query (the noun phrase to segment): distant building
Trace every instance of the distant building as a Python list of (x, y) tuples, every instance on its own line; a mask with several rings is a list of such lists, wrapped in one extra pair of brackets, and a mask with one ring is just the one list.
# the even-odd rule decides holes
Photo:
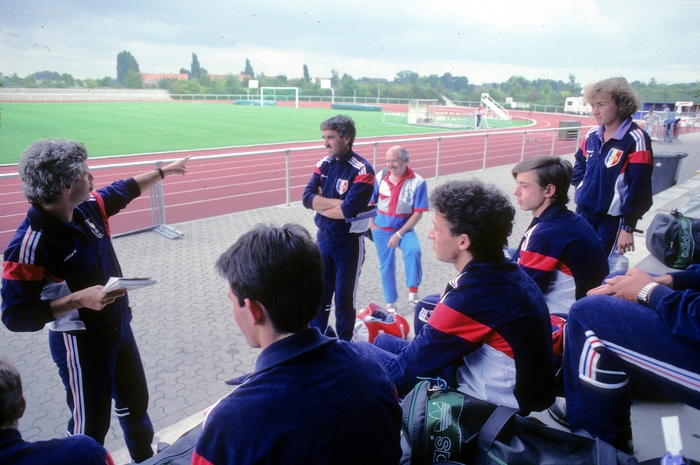
[(163, 79), (188, 81), (189, 77), (186, 73), (141, 73), (141, 77), (142, 83), (145, 87), (154, 87), (158, 85), (159, 81), (163, 80)]

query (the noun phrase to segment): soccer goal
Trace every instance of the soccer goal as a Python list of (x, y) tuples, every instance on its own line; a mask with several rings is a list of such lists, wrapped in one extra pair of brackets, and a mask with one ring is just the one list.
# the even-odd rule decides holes
[[(272, 100), (277, 102), (278, 98), (278, 91), (284, 90), (288, 92), (290, 91), (294, 91), (295, 101), (295, 107), (298, 108), (299, 99), (298, 98), (298, 87), (260, 87), (260, 105), (264, 107), (265, 90), (272, 90)], [(287, 96), (291, 97), (290, 93), (284, 94), (285, 100), (287, 100)]]

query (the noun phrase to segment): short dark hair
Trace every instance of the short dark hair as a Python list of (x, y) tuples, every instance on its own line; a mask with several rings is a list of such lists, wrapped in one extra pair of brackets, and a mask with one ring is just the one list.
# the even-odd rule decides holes
[(515, 210), (508, 198), (493, 185), (485, 185), (476, 178), (464, 181), (450, 181), (435, 188), (430, 196), (430, 203), (433, 209), (441, 213), (450, 224), (450, 232), (455, 236), (465, 234), (469, 236), (470, 244), (468, 251), (474, 258), (481, 261), (503, 259), (503, 251), (507, 246), (507, 241), (512, 229)]
[(625, 119), (633, 115), (639, 107), (640, 103), (640, 98), (634, 89), (624, 77), (614, 77), (596, 83), (586, 87), (584, 94), (584, 100), (593, 106), (593, 99), (600, 94), (608, 93), (618, 108), (621, 119)]
[(14, 423), (21, 415), (22, 411), (22, 387), (20, 374), (10, 361), (5, 358), (0, 356), (0, 428), (8, 427)]
[(560, 157), (548, 156), (536, 156), (523, 161), (515, 165), (512, 170), (513, 179), (517, 179), (517, 174), (533, 171), (537, 184), (543, 189), (551, 184), (555, 186), (555, 193), (552, 199), (552, 203), (561, 205), (565, 205), (569, 202), (568, 193), (569, 187), (573, 173), (573, 169), (570, 162)]
[(351, 117), (343, 115), (338, 115), (324, 121), (320, 124), (320, 128), (322, 131), (327, 130), (332, 130), (337, 132), (341, 138), (349, 138), (349, 146), (352, 147), (356, 134), (355, 123)]
[(19, 172), (22, 183), (22, 191), (29, 202), (35, 204), (50, 204), (59, 200), (61, 196), (61, 188), (71, 186), (78, 181), (83, 173), (83, 163), (88, 157), (87, 151), (82, 143), (64, 139), (43, 139), (35, 142), (24, 151), (19, 162)]
[(275, 329), (281, 333), (293, 333), (306, 329), (313, 318), (317, 315), (324, 290), (324, 266), (320, 250), (306, 229), (298, 224), (286, 224), (281, 227), (258, 225), (244, 234), (225, 252), (219, 257), (215, 265), (220, 275), (228, 281), (231, 291), (242, 307), (245, 299), (256, 301), (264, 306)]

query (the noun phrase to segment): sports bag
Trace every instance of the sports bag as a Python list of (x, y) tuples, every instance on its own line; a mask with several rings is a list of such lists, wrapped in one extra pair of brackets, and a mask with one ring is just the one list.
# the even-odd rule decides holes
[(401, 315), (395, 312), (384, 309), (371, 302), (364, 310), (358, 313), (353, 332), (352, 341), (357, 342), (363, 341), (372, 343), (377, 335), (382, 334), (389, 334), (406, 340), (410, 331), (410, 327), (406, 319)]
[(482, 465), (504, 464), (513, 465), (537, 464), (544, 465), (564, 464), (573, 465), (628, 465), (639, 464), (635, 458), (620, 451), (600, 440), (588, 438), (548, 427), (517, 415), (517, 409), (495, 405), (448, 388), (443, 379), (420, 381), (403, 401), (402, 465), (421, 465), (442, 462)]
[(685, 217), (678, 209), (673, 209), (670, 214), (656, 214), (647, 230), (646, 245), (649, 252), (667, 266), (676, 269), (685, 269), (693, 263), (700, 263), (700, 219)]

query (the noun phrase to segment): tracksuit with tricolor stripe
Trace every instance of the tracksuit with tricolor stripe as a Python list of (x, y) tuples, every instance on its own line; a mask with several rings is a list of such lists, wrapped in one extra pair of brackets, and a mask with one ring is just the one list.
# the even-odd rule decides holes
[(511, 259), (496, 261), (471, 261), (448, 285), (444, 295), (433, 311), (428, 322), (411, 342), (388, 335), (379, 335), (373, 343), (384, 351), (378, 351), (389, 371), (400, 395), (404, 395), (414, 387), (419, 377), (444, 377), (452, 387), (481, 399), (498, 404), (521, 409), (525, 412), (540, 411), (548, 407), (554, 401), (554, 381), (551, 354), (551, 327), (547, 307), (540, 289)]
[(533, 278), (543, 293), (551, 313), (567, 314), (573, 302), (584, 297), (589, 290), (600, 285), (609, 272), (607, 258), (595, 232), (585, 219), (561, 205), (551, 204), (538, 217), (534, 218), (523, 237), (519, 247), (513, 258), (528, 275)]
[(604, 126), (595, 127), (588, 132), (575, 155), (575, 165), (571, 184), (576, 187), (575, 198), (578, 213), (584, 216), (596, 231), (606, 252), (610, 254), (616, 244), (618, 232), (624, 227), (635, 228), (638, 220), (648, 211), (652, 204), (652, 188), (653, 154), (650, 136), (628, 117), (609, 140), (603, 142)]
[(325, 198), (342, 200), (340, 206), (345, 219), (332, 219), (315, 212), (314, 222), (318, 228), (317, 241), (323, 257), (325, 270), (324, 279), (325, 292), (318, 316), (310, 324), (324, 332), (328, 325), (332, 301), (335, 294), (335, 304), (336, 328), (338, 337), (344, 340), (351, 340), (356, 316), (356, 292), (362, 265), (365, 255), (364, 239), (363, 235), (369, 226), (369, 218), (352, 221), (367, 209), (374, 188), (375, 178), (374, 169), (366, 160), (350, 149), (340, 160), (328, 155), (318, 162), (304, 191), (302, 201), (304, 206), (311, 210), (313, 206), (313, 199), (320, 193)]
[(147, 413), (148, 393), (142, 363), (130, 325), (131, 317), (127, 295), (119, 298), (99, 311), (83, 308), (75, 309), (57, 319), (52, 315), (49, 301), (98, 284), (104, 285), (111, 276), (123, 276), (111, 241), (108, 219), (141, 193), (136, 180), (117, 181), (93, 193), (89, 200), (78, 205), (74, 211), (72, 222), (66, 223), (47, 215), (38, 205), (32, 205), (4, 253), (2, 281), (2, 321), (12, 331), (38, 331), (48, 325), (51, 353), (67, 392), (67, 402), (72, 415), (68, 425), (68, 434), (87, 434), (102, 444), (109, 428), (111, 400), (115, 398), (115, 407), (132, 457), (139, 462), (152, 455), (151, 445), (153, 429)]
[(630, 406), (629, 377), (654, 385), (667, 395), (700, 410), (700, 265), (693, 265), (687, 270), (673, 273), (673, 289), (659, 284), (650, 293), (648, 307), (616, 297), (606, 296), (591, 296), (576, 302), (572, 307), (566, 328), (564, 371), (564, 383), (569, 421), (572, 431), (583, 429), (592, 435), (624, 449), (629, 438), (630, 418)]

